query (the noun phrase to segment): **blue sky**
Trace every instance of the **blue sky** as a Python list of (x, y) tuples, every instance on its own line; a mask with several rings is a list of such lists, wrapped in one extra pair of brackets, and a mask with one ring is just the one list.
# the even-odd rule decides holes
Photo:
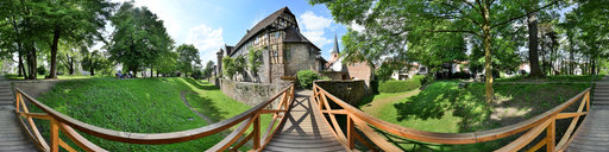
[[(277, 10), (287, 6), (295, 15), (299, 24), (302, 33), (322, 50), (322, 55), (327, 58), (332, 47), (335, 33), (340, 37), (346, 32), (346, 26), (335, 22), (325, 5), (317, 5), (313, 6), (305, 0), (231, 0), (213, 1), (191, 0), (178, 0), (174, 1), (166, 0), (134, 0), (135, 5), (148, 7), (152, 12), (156, 14), (163, 20), (168, 32), (176, 42), (176, 46), (184, 43), (194, 44), (199, 50), (204, 63), (210, 60), (215, 60), (215, 54), (225, 43), (229, 45), (234, 45), (244, 36), (247, 29), (249, 29), (259, 21)], [(115, 1), (122, 2), (127, 0), (117, 0)]]

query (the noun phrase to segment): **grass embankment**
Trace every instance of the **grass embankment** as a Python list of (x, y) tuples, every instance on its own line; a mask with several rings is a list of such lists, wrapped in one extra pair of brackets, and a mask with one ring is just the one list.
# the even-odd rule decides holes
[[(98, 78), (94, 79), (67, 81), (59, 83), (49, 92), (42, 95), (39, 100), (58, 111), (84, 122), (101, 127), (121, 131), (143, 133), (159, 133), (179, 131), (196, 128), (208, 125), (206, 121), (195, 114), (185, 105), (181, 98), (181, 92), (190, 92), (185, 94), (187, 99), (192, 106), (200, 112), (216, 121), (224, 120), (247, 110), (250, 106), (229, 98), (211, 84), (186, 78), (157, 78), (120, 80), (112, 78)], [(128, 144), (106, 140), (88, 135), (83, 133), (83, 135), (93, 142), (110, 151), (200, 151), (210, 147), (222, 139), (224, 134), (217, 134), (191, 141), (180, 143), (164, 145), (146, 145)], [(48, 125), (39, 127), (44, 129), (45, 135), (48, 135)], [(69, 141), (68, 137), (63, 140)], [(48, 124), (44, 122), (38, 124)]]
[[(94, 76), (80, 75), (58, 75), (57, 78), (59, 80), (70, 80), (83, 79), (98, 78), (109, 77), (111, 76), (106, 76), (98, 75)], [(24, 77), (20, 77), (16, 75), (12, 74), (7, 74), (9, 75), (4, 75), (5, 78), (11, 80), (24, 80)], [(37, 80), (44, 80), (46, 75), (37, 75)]]
[(496, 79), (496, 82), (580, 82), (597, 81), (602, 79), (605, 75), (554, 75), (550, 76), (546, 76), (546, 78), (529, 78), (525, 76), (517, 76), (506, 78), (500, 78)]
[[(544, 112), (576, 95), (591, 85), (586, 83), (568, 84), (553, 83), (549, 84), (494, 84), (496, 98), (494, 103), (488, 104), (484, 102), (484, 83), (471, 83), (463, 88), (459, 88), (459, 81), (439, 81), (429, 85), (418, 94), (414, 91), (392, 94), (382, 93), (378, 95), (369, 104), (359, 107), (364, 111), (378, 118), (388, 122), (415, 129), (436, 132), (459, 133), (486, 130), (509, 125), (524, 120)], [(507, 139), (502, 141), (488, 142), (479, 144), (455, 146), (443, 146), (431, 145), (409, 141), (396, 140), (407, 150), (424, 151), (491, 151), (506, 144)]]

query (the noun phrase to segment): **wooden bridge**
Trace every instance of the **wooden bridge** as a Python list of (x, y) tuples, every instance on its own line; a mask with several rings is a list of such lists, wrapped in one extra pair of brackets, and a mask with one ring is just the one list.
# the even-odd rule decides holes
[[(401, 138), (424, 143), (453, 145), (454, 144), (469, 144), (486, 142), (516, 136), (516, 139), (502, 147), (497, 147), (497, 151), (536, 151), (544, 149), (548, 151), (609, 151), (609, 117), (609, 83), (598, 83), (594, 90), (594, 102), (590, 103), (590, 87), (574, 97), (544, 113), (519, 123), (495, 129), (468, 133), (441, 133), (421, 131), (392, 124), (368, 115), (315, 84), (312, 91), (302, 91), (296, 92), (292, 84), (268, 100), (232, 118), (206, 126), (189, 130), (166, 133), (134, 133), (112, 130), (85, 123), (58, 112), (33, 98), (18, 88), (14, 89), (14, 101), (0, 109), (0, 151), (46, 151), (57, 152), (61, 148), (67, 151), (106, 151), (103, 146), (92, 143), (78, 133), (83, 133), (114, 141), (136, 144), (168, 144), (193, 140), (222, 132), (230, 132), (225, 138), (205, 151), (237, 151), (244, 146), (254, 151), (402, 151), (405, 150), (391, 142), (386, 134)], [(43, 138), (34, 119), (50, 120), (50, 139)], [(9, 86), (3, 83), (0, 87), (0, 106), (6, 102), (1, 96), (11, 96)], [(557, 120), (569, 120), (564, 132), (557, 133)], [(271, 122), (263, 122), (259, 119), (261, 115), (273, 115)], [(44, 113), (37, 113), (30, 111), (31, 106), (41, 109)], [(67, 144), (67, 139), (76, 144), (78, 149)], [(268, 128), (261, 128), (261, 123), (269, 123)], [(59, 134), (64, 134), (66, 138), (60, 138)], [(21, 129), (16, 126), (21, 125)], [(28, 141), (25, 137), (30, 137)]]

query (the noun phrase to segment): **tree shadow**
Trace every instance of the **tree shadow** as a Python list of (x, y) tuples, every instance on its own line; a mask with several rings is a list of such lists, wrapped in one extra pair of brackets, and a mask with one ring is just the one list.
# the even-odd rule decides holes
[(203, 82), (188, 78), (184, 78), (186, 79), (182, 79), (184, 80), (190, 84), (194, 86), (199, 89), (206, 90), (216, 90), (220, 89), (220, 88), (208, 82)]
[[(193, 109), (209, 118), (214, 122), (209, 122), (211, 123), (220, 121), (226, 119), (223, 116), (229, 113), (227, 112), (221, 111), (214, 102), (211, 101), (211, 99), (204, 97), (201, 96), (196, 93), (195, 90), (189, 89), (191, 90), (185, 90), (184, 96), (183, 98), (193, 107), (188, 107)], [(196, 82), (195, 80), (191, 79), (184, 79), (186, 82), (200, 89), (213, 90), (208, 86), (204, 86)], [(189, 86), (183, 81), (179, 81), (177, 82), (182, 84), (180, 85)]]
[[(543, 113), (564, 102), (573, 97), (589, 86), (585, 84), (578, 86), (573, 86), (581, 84), (498, 84), (494, 85), (496, 101), (492, 103), (485, 103), (484, 84), (480, 83), (471, 83), (460, 88), (457, 82), (436, 82), (417, 95), (409, 98), (404, 102), (399, 102), (394, 104), (398, 114), (396, 119), (400, 121), (414, 119), (419, 119), (423, 120), (432, 119), (441, 119), (448, 111), (452, 111), (453, 116), (461, 117), (462, 119), (458, 124), (459, 132), (470, 132), (493, 129), (509, 125), (520, 122)], [(506, 144), (510, 139), (491, 141), (491, 142), (467, 145), (455, 146), (450, 146), (452, 150), (459, 149), (475, 148), (482, 151), (495, 149)], [(576, 111), (579, 101), (568, 108), (566, 111)], [(557, 127), (557, 132), (564, 129)], [(414, 151), (421, 151), (421, 149), (417, 149)], [(509, 109), (504, 111), (500, 109)]]

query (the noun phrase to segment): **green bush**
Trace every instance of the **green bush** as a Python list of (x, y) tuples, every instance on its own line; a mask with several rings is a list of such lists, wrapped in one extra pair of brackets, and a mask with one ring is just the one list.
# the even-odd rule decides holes
[(416, 75), (418, 76), (414, 76), (412, 79), (406, 80), (390, 80), (382, 82), (379, 84), (378, 91), (382, 93), (392, 93), (403, 92), (412, 90), (417, 89), (421, 87), (421, 81), (426, 77), (424, 76)]
[(317, 80), (321, 78), (323, 78), (312, 70), (302, 70), (297, 72), (297, 78), (299, 82), (300, 87), (303, 88), (311, 88), (313, 83), (313, 81)]
[(37, 69), (37, 73), (40, 75), (45, 75), (46, 74), (46, 70), (43, 66), (39, 66)]

